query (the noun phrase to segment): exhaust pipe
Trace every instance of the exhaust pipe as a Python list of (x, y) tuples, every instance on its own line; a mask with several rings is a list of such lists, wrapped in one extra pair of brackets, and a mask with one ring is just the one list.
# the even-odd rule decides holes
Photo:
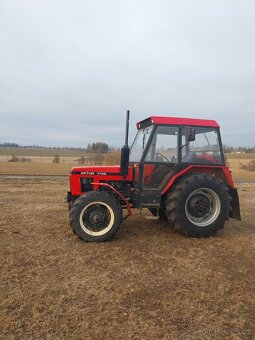
[(125, 139), (125, 143), (124, 145), (128, 147), (128, 142), (129, 126), (129, 122), (130, 112), (131, 111), (127, 110), (126, 117), (126, 124)]
[(130, 152), (128, 145), (129, 124), (130, 111), (128, 109), (127, 111), (126, 115), (126, 119), (125, 138), (125, 143), (121, 150), (121, 159), (120, 172), (122, 176), (126, 176), (128, 174), (129, 158), (129, 150)]

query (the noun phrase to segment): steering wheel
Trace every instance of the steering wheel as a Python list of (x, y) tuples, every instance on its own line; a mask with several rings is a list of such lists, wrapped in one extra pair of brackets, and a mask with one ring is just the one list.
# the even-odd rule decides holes
[(156, 157), (158, 157), (159, 156), (164, 159), (168, 162), (170, 162), (170, 160), (166, 157), (165, 156), (158, 152), (155, 153)]

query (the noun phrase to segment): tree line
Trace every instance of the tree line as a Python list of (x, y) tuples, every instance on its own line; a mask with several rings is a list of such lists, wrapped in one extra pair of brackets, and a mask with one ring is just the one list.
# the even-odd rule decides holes
[(109, 151), (109, 147), (108, 144), (101, 142), (97, 142), (95, 143), (89, 144), (91, 143), (89, 143), (86, 149), (87, 153), (88, 152), (105, 153)]
[(27, 148), (42, 149), (46, 149), (65, 150), (82, 150), (93, 153), (105, 153), (109, 151), (110, 149), (108, 144), (103, 142), (101, 142), (89, 143), (87, 147), (85, 148), (64, 147), (49, 147), (36, 145), (30, 146), (22, 146), (16, 143), (6, 142), (4, 143), (0, 143), (0, 147), (5, 148)]
[[(22, 146), (16, 143), (8, 142), (3, 142), (5, 143), (0, 143), (0, 147), (5, 148), (30, 148), (39, 149), (43, 149), (68, 150), (81, 150), (86, 151), (90, 153), (107, 153), (110, 149), (109, 145), (107, 143), (101, 142), (89, 143), (85, 148), (63, 147), (49, 147), (36, 145), (30, 146)], [(246, 153), (255, 153), (255, 146), (251, 147), (247, 147), (241, 146), (236, 147), (225, 145), (224, 146), (224, 152), (227, 153), (239, 152)]]
[(240, 147), (235, 147), (224, 145), (224, 152), (227, 153), (233, 153), (237, 152), (246, 153), (254, 153), (255, 151), (255, 146), (253, 147), (246, 147), (238, 146)]

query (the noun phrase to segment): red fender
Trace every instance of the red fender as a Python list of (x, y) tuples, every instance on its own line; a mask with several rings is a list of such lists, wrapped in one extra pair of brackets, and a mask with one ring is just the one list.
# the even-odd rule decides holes
[(231, 173), (228, 167), (222, 166), (204, 166), (203, 164), (202, 168), (200, 165), (191, 165), (189, 166), (172, 177), (167, 185), (162, 192), (161, 195), (164, 195), (171, 187), (178, 178), (189, 173), (195, 173), (200, 172), (215, 175), (222, 179), (226, 184), (230, 186), (231, 186), (234, 190), (235, 186), (232, 179)]

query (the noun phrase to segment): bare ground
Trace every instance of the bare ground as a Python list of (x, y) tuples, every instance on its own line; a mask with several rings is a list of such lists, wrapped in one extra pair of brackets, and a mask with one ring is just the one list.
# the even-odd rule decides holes
[(243, 222), (229, 221), (217, 237), (202, 239), (185, 238), (170, 228), (167, 223), (163, 223), (156, 220), (147, 220), (137, 214), (134, 218), (124, 221), (122, 229), (113, 241), (100, 244), (83, 243), (74, 236), (69, 228), (67, 207), (64, 201), (65, 194), (68, 189), (68, 180), (64, 178), (1, 178), (0, 209), (1, 255), (1, 313), (0, 326), (2, 339), (174, 339), (255, 339), (255, 265), (255, 183), (239, 183), (239, 191)]

